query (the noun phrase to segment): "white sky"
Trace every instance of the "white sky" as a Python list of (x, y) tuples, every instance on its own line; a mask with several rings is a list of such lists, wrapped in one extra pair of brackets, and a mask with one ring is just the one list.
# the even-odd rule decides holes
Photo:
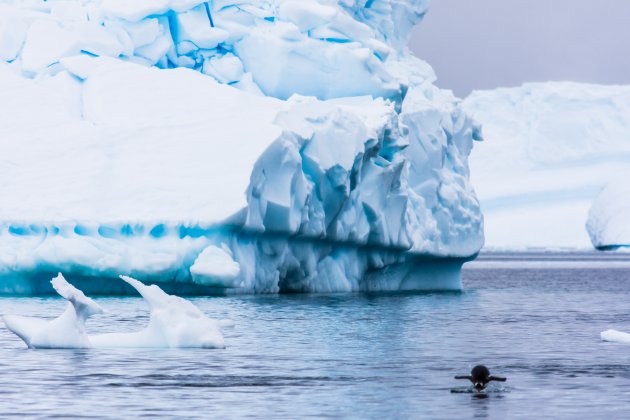
[(415, 54), (432, 65), (438, 76), (438, 86), (453, 89), (458, 96), (466, 96), (471, 90), (520, 85), (527, 81), (568, 80), (607, 84), (630, 84), (630, 0), (432, 0), (429, 11), (424, 20), (415, 29), (409, 45)]

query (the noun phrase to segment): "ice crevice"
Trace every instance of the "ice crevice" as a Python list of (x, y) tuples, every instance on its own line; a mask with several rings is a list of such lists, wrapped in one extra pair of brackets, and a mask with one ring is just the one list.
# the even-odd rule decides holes
[(0, 145), (5, 163), (0, 166), (0, 294), (53, 294), (46, 277), (59, 271), (69, 274), (88, 293), (132, 293), (130, 288), (115, 280), (120, 272), (158, 284), (171, 293), (198, 294), (458, 289), (460, 264), (474, 256), (483, 244), (483, 219), (469, 178), (468, 159), (474, 141), (481, 139), (480, 127), (462, 110), (458, 98), (432, 85), (435, 77), (430, 66), (412, 55), (405, 46), (410, 31), (427, 10), (426, 1), (375, 0), (371, 2), (320, 0), (200, 1), (196, 0), (47, 2), (38, 0), (0, 4), (0, 94), (12, 100), (0, 102)]

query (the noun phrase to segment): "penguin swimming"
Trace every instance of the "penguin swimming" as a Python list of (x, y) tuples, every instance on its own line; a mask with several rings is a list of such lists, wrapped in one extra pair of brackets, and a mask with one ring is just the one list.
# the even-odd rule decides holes
[(504, 377), (492, 376), (491, 377), (489, 369), (483, 365), (477, 365), (471, 370), (471, 374), (466, 376), (455, 376), (455, 379), (466, 379), (470, 380), (473, 384), (474, 388), (479, 392), (485, 389), (489, 382), (493, 381), (497, 381), (504, 382), (508, 379)]

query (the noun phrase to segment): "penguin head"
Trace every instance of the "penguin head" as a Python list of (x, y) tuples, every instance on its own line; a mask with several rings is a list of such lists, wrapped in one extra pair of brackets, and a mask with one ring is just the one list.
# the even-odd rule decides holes
[(489, 382), (493, 381), (497, 381), (504, 382), (508, 379), (504, 377), (492, 376), (491, 377), (489, 369), (483, 365), (476, 365), (471, 371), (471, 375), (461, 376), (455, 376), (455, 379), (463, 379), (468, 380), (472, 382), (474, 388), (479, 392), (485, 389)]
[(485, 389), (490, 380), (490, 371), (486, 366), (482, 365), (476, 365), (471, 371), (470, 379), (473, 384), (474, 388), (478, 391)]

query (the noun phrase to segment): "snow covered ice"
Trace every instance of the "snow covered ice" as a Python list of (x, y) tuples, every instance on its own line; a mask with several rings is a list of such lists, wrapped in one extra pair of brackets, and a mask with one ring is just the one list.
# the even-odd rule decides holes
[(192, 303), (179, 297), (166, 294), (157, 285), (147, 286), (132, 278), (121, 275), (122, 280), (133, 287), (144, 298), (150, 309), (149, 325), (143, 330), (136, 332), (88, 335), (85, 323), (92, 316), (103, 312), (102, 308), (94, 301), (66, 281), (61, 273), (50, 282), (58, 294), (68, 301), (67, 309), (58, 317), (49, 321), (37, 318), (5, 314), (2, 318), (7, 328), (20, 337), (29, 348), (191, 348), (225, 348), (221, 327), (231, 325), (230, 321), (225, 320), (221, 321), (208, 318)]
[(57, 271), (93, 280), (81, 284), (88, 293), (118, 292), (116, 277), (121, 272), (192, 293), (257, 293), (460, 288), (459, 269), (483, 244), (483, 220), (469, 179), (468, 160), (473, 141), (480, 138), (479, 128), (462, 110), (458, 99), (434, 86), (435, 75), (428, 64), (412, 56), (406, 46), (410, 31), (426, 12), (426, 1), (377, 0), (371, 1), (181, 0), (135, 1), (108, 0), (75, 2), (30, 0), (0, 2), (0, 123), (0, 200), (0, 293), (36, 294), (52, 292), (44, 278)]
[(473, 92), (463, 103), (464, 109), (483, 124), (484, 142), (478, 145), (471, 157), (471, 178), (479, 197), (485, 217), (486, 246), (493, 248), (507, 248), (516, 249), (528, 247), (561, 248), (604, 248), (629, 242), (628, 189), (621, 191), (622, 185), (630, 179), (630, 86), (608, 86), (561, 82), (528, 83), (520, 87)]

